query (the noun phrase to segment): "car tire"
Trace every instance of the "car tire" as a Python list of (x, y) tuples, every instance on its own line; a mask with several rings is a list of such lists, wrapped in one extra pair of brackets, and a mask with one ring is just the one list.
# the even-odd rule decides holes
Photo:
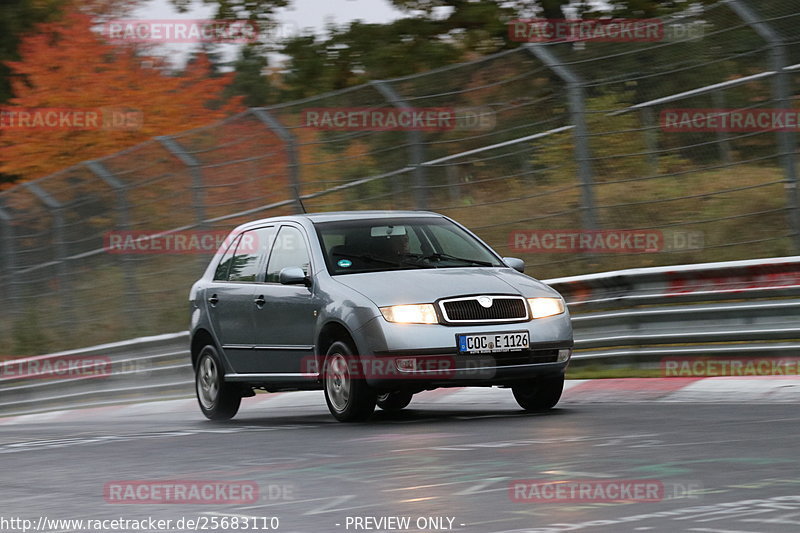
[(323, 369), (323, 382), (326, 402), (331, 413), (336, 419), (342, 422), (357, 422), (366, 420), (371, 416), (375, 409), (377, 398), (376, 392), (367, 384), (358, 366), (359, 358), (345, 342), (336, 341), (328, 348)]
[(520, 406), (527, 411), (538, 412), (549, 410), (557, 404), (562, 394), (564, 381), (564, 375), (559, 377), (541, 378), (521, 385), (513, 386), (512, 391), (515, 399)]
[(409, 405), (413, 397), (413, 393), (402, 391), (386, 393), (377, 396), (377, 406), (385, 411), (399, 411)]
[(238, 412), (241, 402), (241, 396), (240, 389), (234, 384), (226, 383), (224, 379), (225, 371), (215, 347), (207, 344), (200, 352), (195, 371), (195, 388), (198, 402), (203, 413), (209, 420), (227, 420), (233, 418)]

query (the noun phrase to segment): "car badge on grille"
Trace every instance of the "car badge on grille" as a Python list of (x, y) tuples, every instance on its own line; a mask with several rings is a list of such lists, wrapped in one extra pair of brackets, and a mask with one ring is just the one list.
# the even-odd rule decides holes
[(493, 301), (490, 297), (486, 296), (482, 296), (477, 298), (478, 303), (484, 308), (488, 308), (492, 307)]

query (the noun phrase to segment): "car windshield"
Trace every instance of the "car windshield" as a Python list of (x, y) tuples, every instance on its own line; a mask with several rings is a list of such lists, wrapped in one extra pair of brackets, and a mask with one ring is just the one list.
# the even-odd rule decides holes
[(421, 218), (368, 219), (315, 223), (323, 247), (329, 272), (334, 275), (393, 270), (468, 267), (495, 267), (503, 265), (488, 248), (459, 226), (444, 218), (427, 217)]

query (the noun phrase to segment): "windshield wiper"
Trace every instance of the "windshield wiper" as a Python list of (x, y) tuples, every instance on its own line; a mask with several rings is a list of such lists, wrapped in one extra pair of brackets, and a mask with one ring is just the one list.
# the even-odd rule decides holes
[(464, 258), (459, 257), (444, 253), (434, 253), (421, 258), (428, 260), (443, 260), (441, 259), (460, 261), (476, 265), (489, 267), (492, 266), (496, 266), (490, 262), (472, 259)]
[(366, 254), (337, 253), (334, 255), (359, 259), (371, 262), (376, 262), (396, 266), (417, 266), (423, 268), (433, 268), (432, 266), (410, 261), (399, 259), (397, 260), (385, 259)]

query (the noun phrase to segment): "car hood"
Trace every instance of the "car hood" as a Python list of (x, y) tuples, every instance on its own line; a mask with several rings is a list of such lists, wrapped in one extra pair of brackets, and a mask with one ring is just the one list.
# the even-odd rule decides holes
[(557, 296), (557, 292), (541, 282), (509, 268), (496, 268), (477, 267), (465, 268), (422, 269), (351, 274), (334, 276), (335, 280), (356, 291), (373, 301), (379, 307), (391, 305), (422, 303), (430, 303), (442, 298), (487, 294), (514, 294), (526, 297)]

